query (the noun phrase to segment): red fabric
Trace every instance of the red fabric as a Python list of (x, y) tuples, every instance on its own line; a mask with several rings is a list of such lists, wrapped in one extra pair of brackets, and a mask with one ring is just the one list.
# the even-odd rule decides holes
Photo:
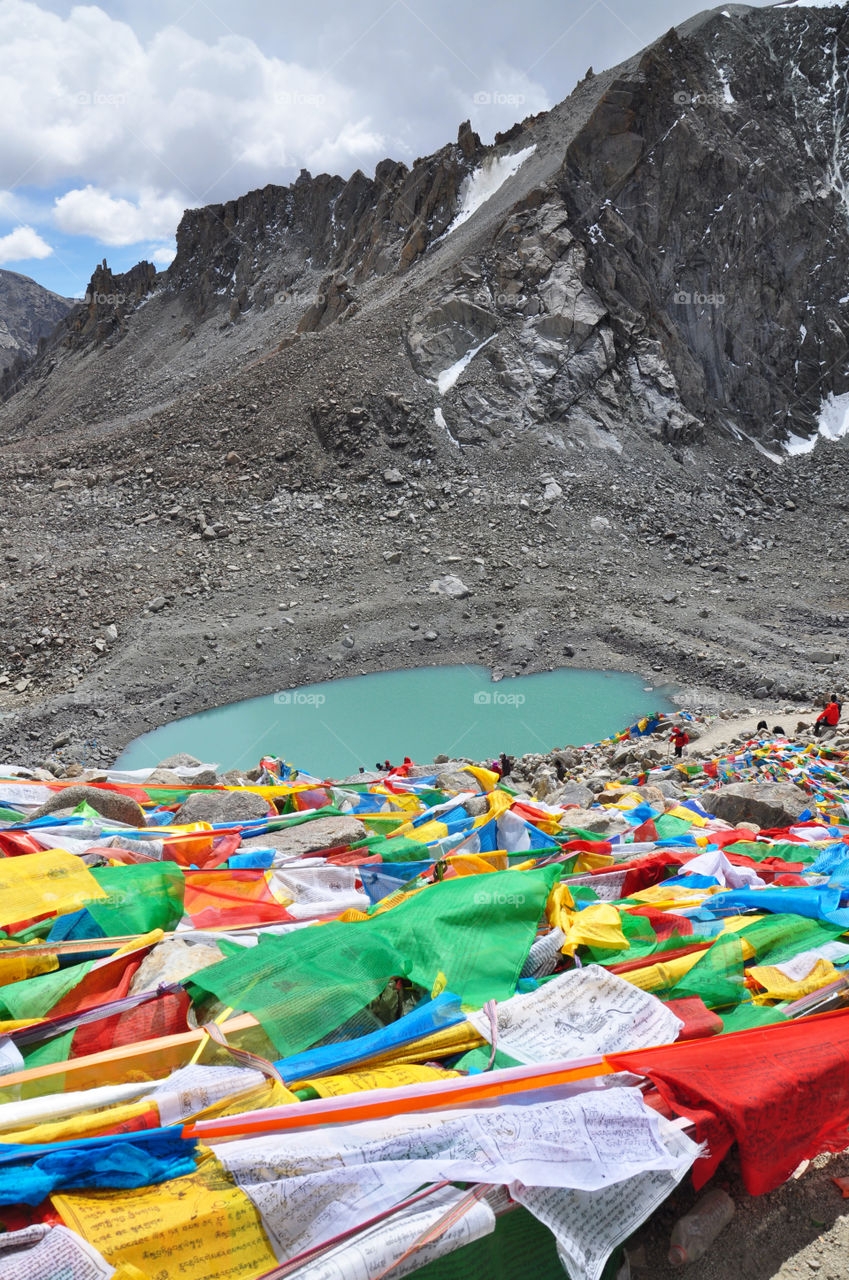
[(132, 980), (149, 949), (140, 949), (128, 955), (124, 955), (92, 968), (87, 975), (50, 1010), (50, 1018), (54, 1019), (93, 1008), (111, 1001), (121, 999), (128, 994)]
[(625, 1070), (649, 1077), (674, 1113), (689, 1117), (696, 1126), (698, 1140), (708, 1142), (709, 1154), (697, 1161), (692, 1173), (697, 1189), (707, 1181), (736, 1139), (744, 1182), (750, 1194), (762, 1194), (782, 1185), (801, 1161), (823, 1152), (839, 1152), (849, 1146), (849, 1009), (673, 1046), (609, 1055), (605, 1059), (616, 1070)]
[(356, 866), (381, 864), (384, 858), (378, 853), (366, 853), (360, 850), (349, 849), (327, 855), (326, 862), (335, 865), (351, 865)]
[(641, 916), (647, 918), (651, 924), (659, 940), (663, 940), (674, 934), (685, 937), (691, 936), (693, 932), (693, 924), (689, 918), (660, 910), (649, 905), (630, 908), (626, 908), (628, 914)]
[(653, 819), (649, 819), (633, 831), (633, 838), (635, 842), (655, 842), (658, 838), (657, 832)]
[(73, 1059), (106, 1050), (188, 1031), (187, 1015), (191, 1006), (190, 998), (185, 991), (166, 993), (123, 1013), (115, 1014), (78, 1028), (74, 1034), (69, 1057)]
[(670, 740), (676, 747), (686, 745), (690, 742), (689, 735), (682, 729), (678, 727), (672, 729), (670, 736)]
[(700, 997), (691, 996), (663, 1001), (666, 1005), (684, 1024), (677, 1038), (678, 1042), (692, 1040), (723, 1033), (723, 1024), (720, 1016), (708, 1009)]
[(833, 701), (828, 703), (824, 709), (817, 718), (817, 722), (824, 722), (833, 728), (838, 724), (840, 716), (840, 709), (836, 702)]
[[(561, 849), (570, 853), (579, 852), (610, 854), (612, 850), (612, 843), (607, 840), (592, 841), (584, 839), (574, 839), (561, 844)], [(597, 869), (598, 873), (609, 871), (610, 867)]]
[(0, 835), (0, 852), (3, 856), (10, 857), (43, 852), (43, 846), (27, 833), (23, 832), (2, 831)]
[(189, 871), (185, 873), (185, 910), (196, 928), (232, 927), (265, 923), (282, 923), (293, 919), (282, 905), (275, 900), (268, 887), (264, 871), (240, 868), (236, 869)]

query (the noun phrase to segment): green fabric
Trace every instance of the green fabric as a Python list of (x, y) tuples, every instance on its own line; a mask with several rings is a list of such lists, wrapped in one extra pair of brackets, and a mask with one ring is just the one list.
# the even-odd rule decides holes
[(790, 914), (773, 914), (738, 931), (737, 936), (745, 938), (756, 951), (756, 959), (747, 963), (760, 965), (781, 963), (804, 951), (815, 949), (841, 936), (846, 931), (839, 926)]
[(377, 997), (392, 977), (405, 977), (430, 991), (436, 984), (460, 997), (466, 1005), (480, 1008), (488, 999), (505, 1000), (514, 992), (551, 888), (560, 876), (559, 866), (496, 873), (445, 880), (401, 901), (395, 908), (362, 921), (334, 921), (281, 936), (261, 935), (257, 946), (192, 975), (192, 985), (229, 1005), (255, 1014), (283, 1057), (315, 1044)]
[(87, 909), (108, 938), (145, 933), (153, 929), (172, 930), (182, 917), (185, 880), (181, 868), (169, 861), (125, 866), (93, 868), (91, 873), (108, 896), (106, 900), (87, 902)]
[(0, 990), (0, 1008), (5, 1019), (41, 1018), (47, 1015), (53, 1007), (87, 975), (95, 961), (91, 960), (82, 963), (5, 985)]
[(59, 1063), (68, 1061), (71, 1051), (75, 1028), (36, 1045), (32, 1049), (22, 1051), (27, 1069)]
[(26, 815), (7, 806), (0, 806), (0, 821), (11, 823), (26, 821)]
[(725, 1033), (763, 1026), (775, 1023), (790, 1021), (786, 1016), (773, 1007), (756, 1005), (746, 1002), (741, 1002), (736, 1008), (719, 1014)]
[[(528, 1277), (541, 1280), (569, 1280), (559, 1259), (553, 1233), (522, 1206), (497, 1216), (494, 1232), (429, 1263), (411, 1273), (411, 1280), (524, 1280)], [(601, 1280), (612, 1280), (616, 1269), (605, 1269)], [(621, 1251), (617, 1250), (613, 1260), (621, 1264)]]
[[(487, 1070), (492, 1047), (488, 1044), (469, 1050), (453, 1065), (455, 1069), (467, 1072), (478, 1073)], [(497, 1049), (495, 1055), (492, 1069), (511, 1068), (522, 1064), (503, 1051)]]
[(738, 1005), (744, 991), (744, 970), (742, 942), (738, 935), (729, 933), (720, 935), (685, 975), (665, 993), (664, 998), (673, 999), (699, 996), (709, 1009)]
[(822, 854), (822, 848), (786, 842), (773, 844), (758, 842), (739, 841), (725, 847), (727, 852), (744, 856), (758, 862), (774, 857), (790, 862), (801, 863), (807, 865), (813, 863)]
[(663, 814), (653, 821), (658, 839), (667, 839), (683, 835), (690, 832), (693, 826), (693, 821), (668, 814)]
[(562, 824), (562, 828), (564, 835), (562, 838), (567, 842), (575, 839), (579, 839), (591, 842), (607, 842), (607, 836), (596, 832), (591, 832), (576, 826), (571, 826), (567, 822)]
[(430, 851), (420, 842), (404, 836), (388, 836), (376, 834), (354, 844), (350, 848), (367, 850), (368, 854), (379, 854), (385, 862), (396, 862), (423, 861), (432, 856)]

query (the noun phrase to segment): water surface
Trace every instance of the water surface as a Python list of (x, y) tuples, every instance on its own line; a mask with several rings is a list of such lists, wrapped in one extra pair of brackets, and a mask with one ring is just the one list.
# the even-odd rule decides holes
[(322, 777), (342, 777), (388, 759), (395, 765), (407, 755), (425, 763), (438, 753), (485, 759), (504, 751), (514, 755), (600, 740), (653, 711), (673, 709), (664, 690), (647, 689), (645, 680), (636, 675), (569, 668), (492, 682), (487, 667), (460, 665), (401, 670), (329, 681), (236, 703), (174, 721), (137, 739), (128, 746), (118, 762), (123, 768), (143, 768), (181, 750), (226, 769), (249, 768), (265, 754), (278, 756)]

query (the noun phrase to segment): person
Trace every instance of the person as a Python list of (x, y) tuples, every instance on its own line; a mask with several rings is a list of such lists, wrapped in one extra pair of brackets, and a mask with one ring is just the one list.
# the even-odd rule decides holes
[(501, 776), (506, 777), (511, 774), (514, 761), (512, 757), (502, 752), (499, 756)]
[(772, 733), (776, 737), (785, 737), (786, 735), (785, 731), (781, 725), (777, 725), (773, 727)]
[(767, 723), (764, 719), (758, 722), (756, 728), (756, 732), (768, 732), (768, 727)]
[(690, 742), (689, 736), (684, 728), (677, 724), (672, 730), (670, 736), (670, 740), (674, 747), (674, 754), (676, 758), (681, 758), (683, 753), (683, 749)]
[(393, 767), (388, 759), (384, 763), (383, 768), (388, 771), (391, 771)]
[(836, 728), (840, 718), (842, 706), (835, 693), (831, 698), (816, 720), (813, 728), (814, 736), (819, 737), (827, 729)]
[(492, 759), (489, 764), (489, 770), (495, 773), (500, 780), (501, 777), (501, 770), (500, 761), (497, 759)]

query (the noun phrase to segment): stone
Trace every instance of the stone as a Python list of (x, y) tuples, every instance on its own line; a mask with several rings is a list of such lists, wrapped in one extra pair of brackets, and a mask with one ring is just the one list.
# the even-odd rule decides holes
[(455, 599), (463, 599), (473, 594), (458, 576), (448, 574), (432, 581), (428, 589), (429, 593), (443, 595)]
[(447, 791), (462, 791), (480, 793), (480, 784), (473, 774), (467, 772), (460, 768), (455, 769), (441, 772), (437, 775), (436, 782), (437, 789)]
[(267, 802), (255, 792), (216, 791), (214, 792), (195, 792), (190, 795), (177, 811), (174, 822), (178, 824), (206, 821), (211, 823), (248, 820), (267, 816), (269, 811)]
[(350, 815), (335, 817), (317, 818), (286, 830), (267, 834), (243, 842), (244, 850), (272, 847), (288, 857), (296, 857), (323, 849), (355, 843), (366, 838), (368, 833), (362, 822)]
[(433, 630), (429, 630), (423, 633), (423, 637), (425, 641), (432, 642), (436, 641), (438, 638), (438, 633)]
[(145, 957), (134, 976), (129, 989), (129, 995), (156, 989), (160, 983), (177, 983), (224, 958), (218, 946), (214, 942), (191, 943), (178, 938), (168, 938), (155, 945)]
[(629, 824), (618, 810), (608, 810), (593, 807), (583, 809), (569, 810), (564, 819), (564, 824), (568, 829), (573, 827), (589, 831), (595, 834), (608, 835), (621, 834), (631, 829)]
[(123, 823), (136, 828), (146, 828), (146, 819), (144, 811), (135, 801), (121, 794), (86, 785), (73, 785), (53, 794), (40, 808), (30, 815), (30, 820), (34, 820), (62, 810), (72, 810), (84, 802), (109, 821)]
[(592, 531), (598, 533), (606, 531), (610, 528), (610, 522), (608, 518), (601, 516), (593, 516), (590, 521), (590, 527)]
[(193, 768), (200, 766), (203, 762), (188, 753), (181, 752), (172, 755), (158, 762), (157, 768), (162, 769)]
[(803, 790), (791, 783), (733, 783), (720, 788), (715, 792), (709, 792), (700, 797), (705, 809), (717, 817), (734, 825), (744, 822), (752, 822), (763, 828), (783, 827), (792, 825), (804, 811), (811, 807), (812, 802)]
[(145, 786), (184, 787), (186, 782), (179, 775), (168, 769), (160, 768), (156, 768), (145, 780)]
[(561, 487), (557, 482), (552, 480), (546, 483), (543, 495), (543, 501), (550, 502), (563, 496), (563, 491)]
[(594, 794), (589, 787), (577, 782), (570, 781), (557, 793), (553, 803), (563, 806), (574, 805), (583, 808), (588, 807), (592, 802)]
[(383, 478), (386, 484), (394, 486), (402, 484), (404, 480), (402, 473), (396, 468), (387, 468), (383, 474)]
[(401, 562), (401, 552), (398, 550), (393, 550), (383, 552), (383, 560), (388, 564), (396, 564)]
[(167, 604), (167, 600), (165, 596), (159, 595), (149, 602), (147, 607), (150, 612), (158, 612), (165, 608)]

